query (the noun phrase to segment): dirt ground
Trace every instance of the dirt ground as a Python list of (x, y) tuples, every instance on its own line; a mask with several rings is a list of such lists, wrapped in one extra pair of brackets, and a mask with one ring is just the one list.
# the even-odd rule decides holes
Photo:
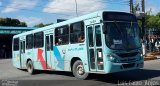
[(149, 60), (153, 60), (157, 59), (158, 56), (160, 56), (160, 52), (150, 52), (152, 53), (147, 53), (144, 57), (144, 58), (145, 61)]

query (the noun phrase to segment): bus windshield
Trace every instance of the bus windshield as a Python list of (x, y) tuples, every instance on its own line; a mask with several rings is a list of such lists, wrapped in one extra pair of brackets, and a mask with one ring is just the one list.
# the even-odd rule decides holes
[(141, 46), (140, 41), (139, 32), (139, 28), (137, 23), (127, 22), (105, 22), (104, 24), (104, 28), (106, 32), (105, 33), (105, 41), (107, 46), (112, 49), (117, 49), (128, 50), (138, 48)]

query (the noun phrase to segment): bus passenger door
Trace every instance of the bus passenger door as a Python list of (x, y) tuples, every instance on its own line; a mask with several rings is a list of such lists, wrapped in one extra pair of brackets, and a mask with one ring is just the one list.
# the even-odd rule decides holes
[(25, 67), (25, 61), (24, 63), (25, 57), (25, 41), (24, 40), (20, 40), (20, 67), (23, 68)]
[(103, 60), (102, 46), (102, 42), (101, 38), (102, 40), (101, 31), (102, 29), (101, 28), (102, 26), (98, 24), (94, 25), (87, 26), (87, 30), (88, 42), (87, 40), (88, 44), (88, 54), (90, 67), (90, 71), (102, 71), (104, 70), (103, 65), (104, 67)]
[(53, 59), (54, 61), (53, 56), (53, 35), (51, 34), (49, 34), (45, 36), (45, 53), (46, 65), (47, 67), (45, 68), (49, 69), (53, 68), (54, 64), (54, 63)]

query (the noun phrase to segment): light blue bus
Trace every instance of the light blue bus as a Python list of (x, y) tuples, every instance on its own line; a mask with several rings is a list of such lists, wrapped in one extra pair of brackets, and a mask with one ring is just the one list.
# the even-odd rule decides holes
[(86, 79), (89, 73), (99, 73), (104, 74), (117, 72), (130, 70), (142, 68), (144, 63), (144, 60), (142, 56), (142, 51), (140, 39), (140, 33), (136, 18), (133, 14), (122, 12), (99, 11), (93, 13), (75, 18), (58, 23), (48, 26), (30, 31), (20, 34), (13, 36), (13, 46), (12, 50), (13, 52), (12, 57), (13, 65), (20, 69), (27, 69), (30, 74), (35, 73), (35, 70), (45, 70), (66, 71), (72, 71), (74, 76), (79, 79)]

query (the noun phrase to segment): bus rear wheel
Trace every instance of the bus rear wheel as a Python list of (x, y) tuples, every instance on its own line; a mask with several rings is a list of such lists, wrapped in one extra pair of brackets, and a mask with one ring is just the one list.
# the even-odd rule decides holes
[(83, 64), (81, 60), (77, 60), (73, 65), (72, 70), (74, 76), (79, 79), (83, 80), (87, 78), (88, 77), (88, 73), (85, 72)]
[(31, 60), (30, 59), (27, 63), (27, 70), (31, 75), (34, 74), (34, 68), (33, 64)]

